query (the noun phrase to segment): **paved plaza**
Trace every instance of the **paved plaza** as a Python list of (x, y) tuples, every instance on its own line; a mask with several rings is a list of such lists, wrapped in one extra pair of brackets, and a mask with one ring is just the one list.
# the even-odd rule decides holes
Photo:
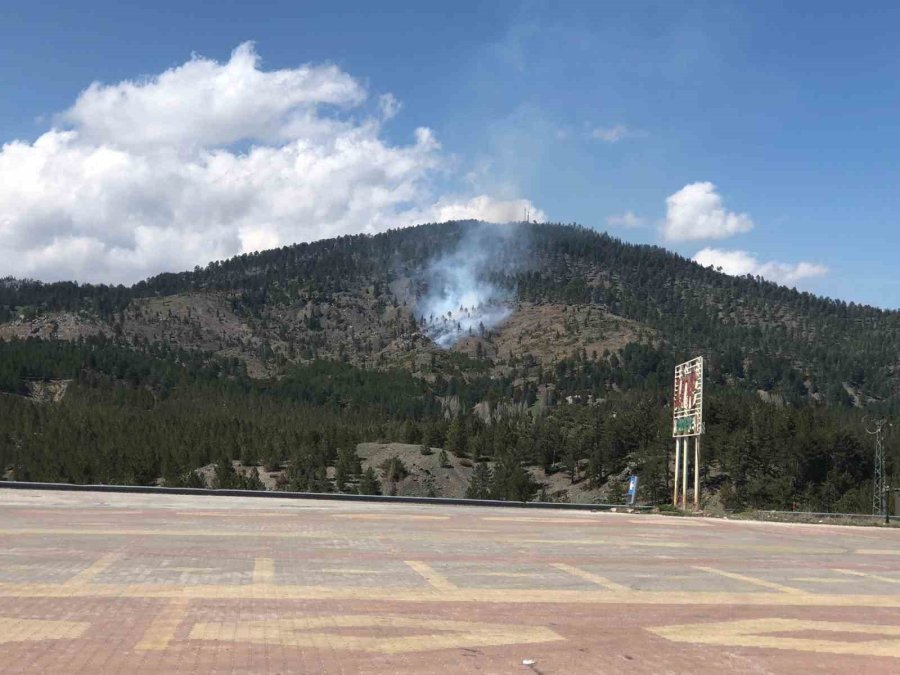
[(576, 673), (900, 673), (900, 531), (587, 512), (275, 499), (0, 490), (0, 673)]

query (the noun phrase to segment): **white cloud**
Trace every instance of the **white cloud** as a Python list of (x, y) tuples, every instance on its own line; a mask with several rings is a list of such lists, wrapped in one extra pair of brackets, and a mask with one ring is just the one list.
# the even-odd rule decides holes
[(291, 69), (264, 72), (251, 43), (244, 43), (223, 63), (198, 56), (155, 77), (109, 85), (94, 83), (81, 93), (71, 108), (57, 117), (58, 124), (33, 142), (13, 141), (0, 147), (0, 273), (49, 280), (75, 278), (81, 281), (132, 282), (161, 271), (185, 269), (242, 252), (350, 233), (380, 231), (417, 222), (457, 217), (518, 221), (526, 204), (543, 217), (529, 202), (474, 194), (455, 198), (433, 194), (433, 179), (448, 164), (431, 130), (419, 127), (409, 145), (391, 145), (381, 137), (382, 125), (401, 110), (398, 100), (386, 93), (370, 106), (367, 91), (356, 79), (332, 65), (306, 65)]
[(704, 239), (719, 239), (750, 231), (755, 225), (747, 213), (734, 213), (724, 209), (721, 196), (716, 192), (716, 186), (710, 182), (695, 182), (687, 185), (677, 192), (666, 198), (667, 214), (662, 226), (663, 237), (670, 241), (680, 241)]
[(456, 220), (478, 219), (496, 223), (517, 222), (523, 220), (527, 210), (530, 220), (541, 222), (546, 221), (546, 214), (541, 210), (535, 207), (531, 201), (523, 199), (500, 201), (485, 195), (481, 195), (465, 201), (457, 201), (453, 198), (439, 200), (436, 204), (425, 211), (421, 220), (427, 220), (437, 222)]
[(82, 140), (125, 147), (153, 147), (177, 145), (220, 146), (246, 139), (274, 142), (333, 132), (334, 120), (319, 116), (317, 108), (324, 105), (351, 107), (361, 104), (367, 97), (364, 88), (350, 76), (332, 65), (318, 66), (307, 65), (292, 69), (265, 72), (259, 69), (260, 61), (251, 43), (244, 43), (234, 50), (227, 64), (196, 56), (186, 63), (145, 81), (125, 81), (109, 87), (95, 82), (79, 95), (75, 103), (61, 118), (76, 127)]
[(645, 219), (637, 215), (630, 211), (627, 211), (621, 214), (615, 214), (606, 218), (607, 225), (614, 227), (623, 227), (629, 229), (633, 229), (642, 227), (646, 223)]
[(632, 129), (623, 124), (618, 124), (610, 127), (598, 127), (592, 130), (590, 135), (594, 139), (613, 144), (629, 138), (638, 138), (643, 137), (647, 134), (642, 131)]
[(829, 271), (827, 267), (821, 264), (806, 262), (792, 263), (785, 263), (773, 261), (761, 262), (751, 253), (741, 250), (723, 250), (712, 248), (704, 248), (695, 255), (692, 260), (706, 267), (720, 268), (724, 273), (735, 276), (741, 276), (749, 274), (753, 276), (759, 276), (782, 284), (793, 285), (800, 281), (825, 275)]

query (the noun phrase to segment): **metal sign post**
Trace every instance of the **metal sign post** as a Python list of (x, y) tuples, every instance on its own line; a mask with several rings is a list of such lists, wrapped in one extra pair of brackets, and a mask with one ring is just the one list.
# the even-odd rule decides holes
[[(675, 373), (673, 407), (673, 435), (676, 444), (675, 465), (675, 482), (673, 504), (677, 507), (687, 508), (690, 439), (694, 440), (694, 484), (693, 509), (700, 509), (699, 471), (700, 467), (700, 437), (704, 431), (703, 420), (703, 357), (699, 357), (676, 366)], [(681, 481), (681, 492), (679, 496), (679, 477)]]
[(678, 503), (679, 489), (679, 475), (681, 460), (681, 453), (682, 439), (676, 437), (675, 442), (675, 461), (674, 474), (673, 497), (673, 503), (677, 508)]

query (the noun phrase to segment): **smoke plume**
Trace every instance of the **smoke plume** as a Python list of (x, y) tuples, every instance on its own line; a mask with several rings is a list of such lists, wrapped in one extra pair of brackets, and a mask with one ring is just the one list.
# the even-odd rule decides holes
[(482, 334), (496, 326), (510, 315), (514, 293), (494, 283), (490, 278), (513, 271), (521, 261), (517, 252), (523, 248), (524, 229), (517, 224), (480, 223), (469, 224), (455, 249), (432, 262), (424, 273), (429, 292), (417, 304), (424, 323), (423, 330), (436, 344), (445, 349), (450, 347), (463, 337)]

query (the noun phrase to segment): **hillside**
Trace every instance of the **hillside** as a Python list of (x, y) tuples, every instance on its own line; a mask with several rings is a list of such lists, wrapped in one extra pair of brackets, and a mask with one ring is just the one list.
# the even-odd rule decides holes
[[(497, 496), (539, 489), (516, 469), (534, 465), (551, 493), (571, 499), (557, 484), (558, 473), (593, 492), (630, 468), (647, 474), (645, 499), (664, 500), (667, 489), (667, 402), (673, 364), (686, 356), (706, 355), (711, 401), (706, 479), (736, 505), (789, 505), (801, 499), (818, 508), (863, 506), (871, 452), (859, 426), (862, 415), (900, 411), (900, 313), (815, 297), (758, 279), (729, 277), (656, 247), (631, 245), (577, 226), (453, 222), (297, 245), (212, 263), (191, 272), (160, 275), (129, 288), (13, 280), (0, 281), (0, 390), (17, 395), (1, 397), (0, 462), (21, 478), (88, 480), (109, 463), (143, 424), (146, 468), (105, 470), (108, 481), (190, 480), (189, 472), (226, 456), (280, 464), (292, 486), (334, 490), (338, 451), (369, 441), (420, 443), (430, 433), (432, 445), (484, 464)], [(35, 380), (68, 382), (51, 407), (34, 403)], [(50, 462), (25, 432), (31, 429), (82, 468), (65, 468), (65, 456)], [(227, 440), (210, 427), (213, 420), (247, 429)], [(150, 438), (181, 450), (153, 449)], [(93, 466), (108, 440), (110, 456)], [(259, 427), (268, 414), (273, 428)]]

